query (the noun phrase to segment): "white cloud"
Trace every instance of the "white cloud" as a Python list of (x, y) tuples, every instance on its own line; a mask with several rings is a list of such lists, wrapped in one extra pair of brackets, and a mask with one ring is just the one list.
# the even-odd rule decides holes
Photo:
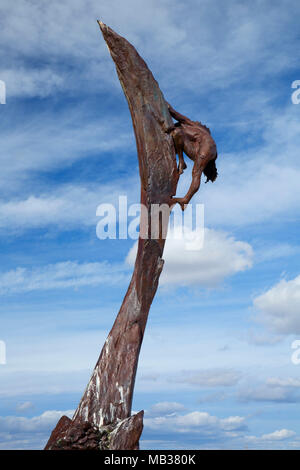
[[(243, 447), (248, 444), (257, 447), (286, 440), (296, 436), (295, 432), (284, 428), (258, 437), (245, 435), (247, 428), (245, 416), (230, 416), (226, 418), (219, 418), (206, 412), (195, 411), (182, 415), (175, 414), (150, 418), (144, 417), (145, 428), (143, 444), (146, 448), (152, 445), (156, 448), (166, 448), (168, 442), (172, 442), (172, 448), (188, 448), (191, 435), (195, 439), (200, 439), (205, 448), (213, 443), (213, 448), (230, 447), (228, 448)], [(61, 411), (51, 410), (30, 418), (12, 416), (0, 417), (0, 427), (1, 449), (42, 449), (46, 443), (53, 429), (62, 415), (72, 418), (74, 410)], [(162, 439), (154, 441), (150, 439), (153, 433), (157, 433), (161, 436), (168, 435), (168, 441)], [(178, 438), (179, 438), (182, 446), (178, 447)], [(186, 440), (188, 444), (184, 445)]]
[(280, 334), (300, 334), (300, 319), (299, 315), (300, 305), (300, 275), (295, 278), (288, 281), (284, 279), (280, 281), (266, 292), (256, 297), (253, 302), (255, 307), (259, 312), (257, 319), (262, 322), (273, 331)]
[(265, 243), (261, 246), (255, 250), (255, 256), (256, 262), (262, 263), (262, 262), (275, 260), (281, 258), (294, 256), (299, 254), (300, 250), (300, 246), (291, 245), (287, 243), (279, 243), (270, 245)]
[(74, 288), (82, 286), (94, 286), (107, 283), (111, 284), (121, 282), (126, 279), (123, 266), (113, 266), (106, 262), (82, 263), (75, 261), (68, 261), (39, 267), (31, 268), (25, 268), (19, 267), (14, 270), (6, 272), (0, 274), (0, 295), (38, 290), (42, 290), (68, 288)]
[(12, 416), (0, 417), (0, 437), (1, 441), (0, 445), (0, 449), (4, 450), (15, 449), (42, 449), (45, 445), (50, 436), (50, 434), (53, 429), (62, 415), (66, 415), (71, 418), (74, 413), (74, 410), (60, 411), (50, 410), (52, 411), (46, 411), (40, 415), (30, 418)]
[[(185, 408), (179, 403), (156, 403), (152, 408), (157, 412), (161, 409), (162, 415), (154, 417), (144, 417), (145, 433), (153, 431), (168, 435), (194, 433), (198, 436), (223, 439), (231, 436), (233, 431), (237, 437), (247, 429), (245, 418), (240, 416), (231, 416), (221, 419), (206, 412), (195, 411), (182, 415), (176, 413)], [(0, 433), (1, 441), (0, 448), (4, 449), (43, 448), (53, 429), (62, 415), (65, 415), (71, 418), (74, 414), (74, 410), (61, 411), (51, 410), (30, 418), (14, 416), (0, 417)], [(172, 414), (165, 414), (172, 409)]]
[(225, 418), (220, 420), (221, 427), (226, 431), (237, 431), (242, 429), (246, 429), (246, 425), (245, 422), (246, 418), (245, 417), (237, 416), (231, 416), (227, 418)]
[(96, 234), (96, 227), (97, 223), (100, 219), (96, 216), (96, 211), (99, 204), (107, 203), (112, 204), (116, 211), (118, 217), (118, 198), (120, 194), (127, 195), (129, 201), (132, 195), (125, 190), (122, 186), (104, 184), (99, 187), (92, 185), (88, 186), (78, 185), (64, 185), (52, 191), (35, 195), (31, 195), (23, 199), (15, 199), (5, 202), (0, 200), (0, 231), (19, 234), (25, 230), (52, 226), (56, 230), (68, 230), (71, 228), (84, 228), (94, 225)]
[[(177, 240), (168, 236), (163, 257), (165, 261), (163, 272), (160, 279), (160, 285), (192, 286), (211, 287), (215, 287), (227, 277), (251, 267), (252, 263), (253, 252), (251, 246), (247, 243), (235, 240), (234, 238), (226, 233), (206, 228), (204, 235), (204, 244), (202, 249), (195, 251), (189, 251), (185, 249), (187, 240), (183, 237)], [(137, 247), (136, 243), (127, 255), (127, 261), (131, 266), (134, 263)]]
[(271, 381), (266, 381), (266, 384), (259, 385), (254, 387), (249, 385), (247, 388), (240, 390), (238, 396), (241, 401), (246, 402), (262, 402), (285, 403), (295, 403), (300, 401), (300, 396), (293, 391), (291, 387), (283, 386), (278, 382), (276, 383)]
[(164, 255), (165, 263), (164, 269), (160, 281), (160, 285), (198, 285), (208, 287), (215, 287), (227, 277), (250, 268), (252, 264), (253, 251), (249, 244), (238, 240), (226, 233), (206, 228), (204, 234), (204, 241), (203, 248), (198, 251), (188, 251), (184, 249), (186, 241), (184, 240), (167, 239)]
[(10, 416), (6, 417), (0, 417), (0, 432), (18, 433), (23, 432), (33, 432), (37, 431), (41, 432), (50, 429), (51, 426), (55, 426), (58, 421), (62, 415), (66, 415), (70, 417), (74, 414), (74, 410), (63, 411), (65, 412), (52, 410), (50, 411), (46, 411), (40, 415), (31, 418)]
[[(128, 122), (123, 120), (118, 116), (110, 116), (108, 121), (107, 117), (98, 118), (82, 105), (72, 107), (72, 111), (64, 109), (59, 114), (47, 109), (37, 114), (29, 115), (26, 122), (15, 120), (9, 128), (3, 126), (0, 133), (1, 145), (1, 163), (2, 169), (0, 177), (1, 187), (1, 193), (14, 194), (19, 191), (21, 186), (25, 194), (32, 190), (32, 185), (24, 187), (24, 183), (30, 176), (41, 192), (44, 188), (40, 184), (37, 173), (42, 172), (46, 173), (63, 168), (69, 168), (72, 164), (80, 159), (85, 159), (87, 166), (97, 154), (99, 165), (99, 177), (103, 173), (102, 168), (105, 164), (104, 156), (109, 151), (112, 155), (115, 151), (134, 149), (134, 140)], [(118, 169), (118, 161), (115, 161), (115, 168)], [(119, 134), (116, 140), (116, 129)]]
[(295, 432), (287, 429), (280, 429), (282, 430), (277, 430), (273, 432), (268, 434), (264, 434), (259, 437), (253, 436), (246, 436), (245, 439), (250, 441), (251, 442), (255, 442), (259, 443), (259, 441), (280, 441), (288, 439), (297, 435), (296, 434)]
[(268, 434), (265, 434), (261, 436), (261, 439), (266, 440), (282, 440), (287, 439), (296, 435), (297, 434), (293, 431), (285, 429), (281, 429)]
[[(102, 77), (108, 87), (112, 69), (109, 57), (95, 19), (100, 18), (134, 43), (143, 56), (156, 68), (160, 70), (162, 84), (171, 84), (194, 90), (195, 86), (204, 90), (217, 87), (223, 89), (234, 83), (238, 84), (255, 70), (257, 80), (275, 71), (279, 72), (295, 65), (296, 59), (291, 53), (287, 60), (287, 52), (292, 48), (296, 35), (295, 20), (299, 6), (294, 2), (286, 9), (267, 2), (259, 3), (259, 18), (256, 13), (258, 6), (242, 5), (237, 0), (233, 0), (225, 7), (230, 8), (230, 15), (226, 14), (226, 8), (216, 0), (212, 1), (194, 2), (190, 5), (163, 0), (129, 0), (125, 3), (119, 0), (102, 0), (101, 4), (95, 0), (82, 1), (82, 0), (42, 2), (42, 8), (25, 0), (18, 0), (18, 18), (15, 17), (14, 8), (8, 3), (1, 8), (6, 20), (2, 30), (2, 49), (19, 66), (12, 69), (17, 77), (20, 64), (28, 57), (35, 59), (34, 63), (42, 57), (46, 65), (40, 65), (41, 72), (50, 63), (53, 70), (63, 69), (63, 81), (70, 84), (70, 70), (63, 68), (64, 61), (76, 68), (77, 87), (82, 86), (82, 81), (92, 79), (94, 87), (100, 86), (95, 77)], [(31, 75), (36, 71), (29, 61), (25, 75)], [(75, 18), (81, 18), (69, 27), (70, 10)], [(32, 93), (39, 93), (41, 88), (38, 84), (36, 90), (32, 89)], [(179, 24), (179, 18), (185, 18), (184, 24)], [(188, 14), (189, 8), (193, 8), (193, 15)], [(207, 72), (203, 75), (203, 63)], [(22, 84), (20, 79), (18, 84), (22, 90)], [(276, 48), (276, 59), (273, 52)], [(182, 68), (187, 72), (183, 75)]]
[(25, 401), (27, 402), (19, 403), (16, 407), (16, 411), (19, 412), (25, 412), (33, 408), (33, 403), (29, 401)]
[(238, 431), (245, 430), (246, 428), (245, 418), (238, 416), (231, 416), (227, 418), (221, 419), (206, 412), (195, 411), (182, 415), (172, 415), (149, 418), (145, 417), (144, 421), (146, 429), (147, 428), (158, 431), (161, 433), (165, 432), (172, 433), (185, 433), (192, 432), (206, 435), (210, 435), (214, 433), (225, 433), (229, 431)]
[[(103, 10), (96, 1), (83, 2), (79, 0), (69, 1), (63, 4), (55, 0), (50, 3), (43, 1), (42, 8), (33, 3), (28, 3), (24, 0), (18, 0), (18, 18), (15, 17), (13, 10), (9, 4), (2, 7), (6, 20), (3, 30), (2, 52), (6, 51), (6, 68), (5, 75), (11, 96), (29, 95), (34, 96), (44, 96), (57, 90), (72, 91), (82, 88), (84, 81), (86, 85), (93, 75), (95, 86), (102, 89), (102, 80), (108, 85), (112, 69), (107, 52), (102, 42), (99, 28), (96, 22), (96, 18)], [(79, 21), (73, 21), (72, 27), (68, 27), (70, 10)], [(97, 75), (103, 79), (97, 82), (96, 82)], [(12, 27), (16, 33), (12, 36)], [(58, 79), (53, 80), (57, 75)]]
[(272, 378), (268, 378), (266, 383), (269, 385), (275, 386), (288, 387), (294, 387), (299, 388), (300, 386), (300, 379), (294, 378), (292, 377), (286, 378), (270, 377)]
[(62, 87), (64, 78), (59, 71), (52, 70), (48, 68), (34, 70), (27, 69), (23, 67), (20, 67), (17, 74), (15, 69), (5, 69), (1, 71), (1, 77), (7, 85), (7, 92), (10, 100), (11, 96), (29, 97), (33, 96), (42, 97), (46, 97)]

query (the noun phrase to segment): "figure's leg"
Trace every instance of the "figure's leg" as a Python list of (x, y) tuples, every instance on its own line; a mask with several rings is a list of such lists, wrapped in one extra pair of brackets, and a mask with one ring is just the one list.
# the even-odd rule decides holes
[(178, 169), (179, 175), (181, 175), (187, 167), (187, 166), (184, 160), (182, 148), (179, 148), (178, 150), (178, 154), (179, 160)]
[(183, 137), (180, 129), (175, 127), (175, 128), (172, 133), (172, 135), (175, 147), (176, 152), (178, 155), (179, 160), (178, 169), (179, 174), (180, 176), (187, 167), (184, 160), (183, 153), (183, 145), (184, 145), (183, 141)]

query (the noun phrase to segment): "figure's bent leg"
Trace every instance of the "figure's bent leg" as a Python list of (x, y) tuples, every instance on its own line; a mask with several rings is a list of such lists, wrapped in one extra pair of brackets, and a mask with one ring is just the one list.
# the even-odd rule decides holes
[(178, 169), (179, 175), (181, 175), (186, 167), (188, 166), (186, 166), (183, 155), (183, 144), (184, 146), (183, 137), (180, 129), (175, 127), (176, 128), (172, 131), (172, 135), (176, 151), (178, 155), (179, 160)]
[(179, 159), (178, 170), (180, 176), (183, 172), (187, 167), (187, 166), (184, 160), (183, 153), (182, 149), (180, 148), (178, 151), (178, 155)]

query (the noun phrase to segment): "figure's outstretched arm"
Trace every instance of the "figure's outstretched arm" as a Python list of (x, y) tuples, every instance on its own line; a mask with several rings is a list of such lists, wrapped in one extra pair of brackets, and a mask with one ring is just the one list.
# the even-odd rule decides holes
[(186, 195), (182, 198), (172, 198), (171, 202), (175, 203), (179, 203), (183, 211), (185, 209), (185, 205), (187, 205), (190, 201), (193, 196), (198, 190), (200, 186), (201, 178), (202, 173), (207, 163), (207, 159), (203, 156), (199, 155), (195, 160), (192, 172), (192, 181), (189, 189)]
[(169, 111), (172, 117), (178, 121), (182, 123), (189, 124), (193, 124), (193, 121), (191, 120), (187, 117), (183, 115), (178, 112), (168, 103), (167, 103)]

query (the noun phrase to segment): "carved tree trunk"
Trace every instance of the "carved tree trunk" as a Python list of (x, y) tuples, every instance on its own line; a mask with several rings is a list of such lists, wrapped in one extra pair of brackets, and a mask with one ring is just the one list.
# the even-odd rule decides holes
[[(49, 439), (46, 449), (63, 448), (96, 448), (96, 440), (100, 438), (100, 448), (121, 449), (138, 449), (138, 442), (142, 429), (143, 411), (131, 417), (132, 398), (139, 354), (150, 307), (158, 286), (158, 282), (163, 266), (162, 256), (165, 242), (160, 221), (159, 234), (156, 239), (150, 238), (156, 221), (151, 213), (151, 205), (168, 203), (171, 197), (175, 195), (178, 178), (175, 151), (172, 139), (163, 129), (173, 124), (165, 101), (157, 83), (144, 61), (130, 43), (103, 23), (98, 22), (115, 64), (118, 75), (130, 109), (136, 138), (141, 182), (141, 202), (147, 209), (147, 217), (141, 217), (140, 232), (137, 255), (133, 274), (129, 287), (113, 326), (107, 338), (91, 378), (72, 420), (67, 421), (63, 416)], [(95, 442), (89, 438), (85, 440), (84, 426), (90, 435), (96, 434)], [(107, 433), (111, 433), (108, 445)]]

